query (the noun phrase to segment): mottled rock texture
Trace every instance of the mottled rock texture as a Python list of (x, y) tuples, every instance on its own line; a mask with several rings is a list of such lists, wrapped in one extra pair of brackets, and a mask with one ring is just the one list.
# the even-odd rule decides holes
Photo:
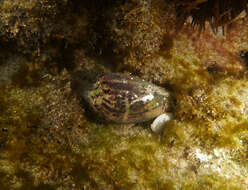
[[(218, 6), (220, 1), (204, 0), (171, 1), (157, 0), (121, 0), (85, 1), (73, 0), (67, 1), (47, 0), (1, 0), (0, 6), (0, 189), (107, 189), (129, 189), (208, 190), (248, 189), (248, 164), (247, 160), (248, 150), (248, 82), (247, 63), (248, 39), (248, 21), (243, 5), (248, 6), (246, 1), (227, 1), (226, 7), (219, 7), (217, 12), (204, 13), (204, 7)], [(130, 73), (169, 90), (173, 94), (172, 120), (159, 135), (151, 132), (149, 122), (133, 126), (121, 125), (103, 122), (96, 117), (78, 97), (72, 83), (73, 75), (77, 70), (94, 79), (95, 74), (102, 72), (115, 72)], [(230, 17), (220, 17), (220, 13), (227, 12)], [(234, 7), (235, 2), (241, 2), (241, 7)]]

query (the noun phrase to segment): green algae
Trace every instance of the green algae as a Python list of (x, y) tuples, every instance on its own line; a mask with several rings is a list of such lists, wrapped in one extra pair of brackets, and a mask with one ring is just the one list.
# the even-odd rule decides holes
[[(119, 129), (114, 129), (119, 126), (108, 127), (102, 126), (103, 127), (95, 126), (99, 127), (94, 130), (94, 136), (89, 143), (90, 149), (88, 150), (84, 148), (87, 154), (86, 158), (92, 158), (91, 168), (90, 166), (91, 175), (95, 176), (94, 178), (99, 179), (98, 183), (107, 183), (111, 184), (115, 187), (130, 188), (134, 189), (139, 186), (144, 187), (151, 187), (155, 185), (159, 187), (158, 182), (156, 179), (159, 175), (158, 171), (154, 171), (151, 173), (153, 167), (154, 167), (151, 161), (156, 158), (153, 156), (157, 149), (156, 144), (157, 140), (147, 134), (131, 136), (123, 136), (121, 137), (113, 132)], [(134, 172), (138, 169), (140, 175), (145, 177), (143, 183), (138, 183), (134, 181), (130, 177), (130, 172)], [(120, 144), (123, 140), (127, 143), (127, 147), (123, 146), (124, 150), (120, 150), (122, 145)], [(164, 160), (161, 168), (166, 167), (166, 161)], [(97, 169), (98, 170), (102, 171), (102, 174), (95, 173)], [(154, 141), (155, 144), (151, 144), (150, 140)], [(163, 183), (160, 185), (165, 184), (160, 188), (169, 184)]]
[[(19, 111), (20, 117), (18, 117), (8, 124), (15, 125), (25, 125), (17, 130), (13, 128), (14, 132), (7, 142), (5, 149), (10, 161), (14, 162), (18, 160), (34, 167), (40, 167), (42, 172), (50, 165), (52, 171), (60, 173), (59, 176), (66, 172), (71, 178), (69, 183), (64, 185), (67, 187), (74, 183), (76, 188), (88, 187), (89, 188), (108, 188), (112, 189), (121, 188), (134, 189), (138, 188), (163, 189), (177, 189), (179, 183), (185, 189), (198, 189), (202, 187), (206, 189), (213, 187), (213, 189), (226, 189), (230, 188), (243, 189), (231, 183), (226, 185), (214, 183), (216, 179), (219, 183), (223, 178), (216, 178), (215, 174), (209, 177), (202, 177), (200, 183), (198, 182), (199, 178), (191, 182), (185, 182), (186, 179), (191, 180), (191, 172), (175, 181), (170, 180), (171, 170), (177, 168), (170, 161), (170, 148), (179, 153), (180, 148), (195, 146), (196, 139), (200, 137), (201, 144), (205, 144), (205, 148), (211, 149), (213, 140), (215, 145), (222, 142), (225, 138), (229, 140), (237, 137), (246, 130), (247, 123), (240, 124), (236, 128), (233, 124), (231, 128), (227, 126), (222, 128), (226, 132), (220, 132), (223, 136), (216, 134), (216, 137), (209, 129), (209, 124), (204, 127), (202, 122), (200, 126), (195, 126), (196, 120), (186, 122), (183, 119), (180, 125), (176, 120), (166, 127), (162, 136), (155, 135), (151, 135), (148, 126), (138, 127), (138, 131), (122, 126), (115, 125), (97, 124), (87, 121), (82, 127), (88, 124), (87, 139), (86, 145), (83, 141), (77, 141), (79, 150), (72, 149), (73, 140), (68, 144), (66, 136), (58, 138), (54, 132), (48, 130), (46, 127), (42, 133), (38, 127), (41, 123), (39, 119), (40, 113), (38, 105), (30, 109), (31, 104), (24, 105), (16, 100), (23, 98), (22, 91), (11, 91), (8, 101), (23, 107), (25, 112)], [(28, 185), (34, 188), (41, 188), (45, 187), (55, 189), (62, 186), (64, 179), (58, 180), (55, 185), (49, 184), (43, 184), (41, 179), (38, 185), (35, 181), (30, 179), (30, 173), (23, 168), (23, 178), (19, 180), (23, 186)], [(62, 144), (58, 143), (51, 139), (49, 141), (47, 135), (55, 136)], [(230, 147), (230, 144), (226, 145), (222, 144), (221, 147)], [(44, 148), (47, 141), (49, 148)], [(235, 158), (243, 160), (244, 156)], [(21, 174), (16, 173), (12, 176), (17, 176)], [(14, 110), (21, 110), (15, 106)], [(18, 99), (11, 96), (17, 95)], [(12, 113), (12, 108), (7, 112)], [(66, 129), (59, 128), (62, 132)], [(70, 120), (67, 125), (74, 121)], [(27, 179), (31, 184), (26, 183)], [(37, 136), (42, 139), (36, 139)], [(243, 143), (238, 146), (244, 146)], [(193, 165), (195, 161), (191, 161)], [(162, 172), (166, 176), (161, 175)], [(42, 138), (39, 136), (43, 134)]]
[[(9, 86), (1, 88), (0, 94), (1, 98), (0, 102), (1, 106), (0, 119), (1, 131), (0, 136), (2, 161), (7, 159), (10, 163), (14, 164), (18, 168), (20, 162), (26, 162), (29, 158), (31, 148), (29, 144), (31, 139), (37, 128), (40, 124), (42, 114), (41, 105), (43, 100), (41, 90), (40, 92), (35, 89), (31, 90), (21, 90), (17, 88), (13, 88)], [(33, 182), (30, 177), (30, 172), (24, 172), (24, 170), (20, 169), (16, 169), (14, 173), (8, 170), (4, 172), (6, 172), (5, 176), (9, 176), (9, 178), (4, 177), (1, 182), (4, 183), (1, 187), (7, 189), (11, 187), (14, 188), (19, 188), (23, 189), (29, 187), (34, 189)], [(22, 81), (22, 76), (20, 76), (19, 81)], [(30, 83), (24, 80), (29, 85)], [(22, 84), (18, 87), (23, 87)]]
[(174, 45), (173, 40), (173, 38), (167, 34), (165, 34), (162, 40), (163, 41), (161, 45), (160, 44), (159, 54), (163, 56), (168, 59), (172, 57), (171, 51)]
[(240, 144), (240, 141), (243, 137), (245, 141), (245, 138), (248, 134), (248, 122), (246, 121), (245, 121), (238, 124), (229, 124), (225, 126), (222, 127), (220, 134), (217, 141), (217, 145), (223, 147), (227, 146), (230, 147), (236, 148), (241, 147), (244, 145)]
[(201, 176), (198, 183), (199, 183), (200, 189), (211, 189), (216, 190), (214, 189), (222, 190), (226, 190), (230, 189), (237, 190), (243, 189), (238, 186), (239, 185), (234, 184), (230, 181), (228, 181), (225, 179), (221, 177), (219, 177), (215, 175), (204, 175), (206, 176)]
[[(129, 129), (116, 125), (106, 125), (87, 122), (90, 127), (88, 133), (88, 143), (79, 145), (79, 152), (75, 154), (70, 145), (64, 147), (64, 143), (60, 145), (50, 140), (48, 141), (52, 149), (56, 147), (57, 151), (54, 153), (46, 153), (46, 151), (42, 151), (44, 144), (42, 145), (42, 141), (34, 139), (39, 134), (36, 127), (31, 128), (33, 122), (35, 127), (40, 125), (40, 121), (32, 118), (37, 118), (39, 114), (37, 116), (26, 114), (26, 117), (20, 117), (24, 120), (28, 120), (33, 121), (29, 124), (25, 122), (25, 127), (20, 128), (17, 133), (13, 133), (12, 143), (7, 143), (7, 147), (9, 158), (13, 161), (17, 160), (28, 163), (37, 167), (42, 166), (47, 168), (47, 164), (53, 165), (53, 170), (63, 173), (67, 171), (72, 178), (72, 183), (76, 184), (76, 188), (86, 187), (97, 188), (110, 186), (110, 189), (123, 188), (134, 189), (139, 188), (176, 189), (177, 184), (181, 184), (184, 189), (199, 189), (200, 186), (195, 182), (191, 184), (182, 182), (186, 179), (180, 178), (178, 182), (175, 182), (161, 176), (161, 171), (169, 175), (171, 169), (175, 168), (168, 160), (165, 152), (168, 152), (170, 148), (186, 147), (192, 145), (193, 140), (188, 141), (187, 132), (189, 126), (179, 126), (176, 122), (172, 122), (164, 131), (164, 135), (161, 140), (157, 135), (151, 135), (149, 130), (144, 128), (136, 133), (131, 129), (131, 134), (122, 133)], [(203, 138), (202, 139), (206, 144), (211, 143), (213, 136), (210, 132), (206, 137), (207, 128), (203, 128), (199, 130), (195, 127), (192, 135), (196, 136), (200, 134)], [(206, 177), (201, 179), (204, 188), (214, 187), (215, 190), (219, 188), (226, 189), (229, 187), (237, 187), (234, 185), (220, 185), (216, 184), (212, 185), (213, 181)], [(230, 135), (239, 133), (246, 129), (246, 123), (236, 128), (230, 129)], [(23, 181), (23, 186), (28, 185), (35, 188), (42, 187), (56, 189), (56, 186), (45, 184), (35, 185), (27, 184)], [(158, 152), (164, 153), (164, 158), (157, 157)], [(23, 180), (30, 181), (29, 176), (24, 175)], [(57, 182), (58, 186), (63, 183), (63, 179), (61, 182)], [(134, 176), (141, 181), (137, 183)], [(29, 138), (22, 138), (29, 135)], [(220, 181), (221, 177), (216, 180)], [(223, 138), (220, 135), (219, 139)], [(213, 175), (214, 179), (217, 178)], [(66, 157), (66, 159), (61, 158)]]
[(0, 115), (4, 114), (4, 112), (5, 112), (7, 108), (7, 104), (8, 98), (6, 92), (7, 91), (6, 88), (2, 87), (0, 89)]
[[(86, 165), (85, 167), (81, 165), (80, 161), (78, 159), (77, 163), (73, 164), (72, 171), (70, 172), (70, 176), (71, 174), (73, 178), (78, 187), (80, 187), (82, 185), (88, 184), (92, 184), (92, 182), (90, 178), (89, 171), (89, 170)], [(90, 165), (89, 163), (88, 165)]]
[[(55, 0), (47, 3), (41, 0), (42, 20), (22, 19), (18, 16), (17, 22), (4, 28), (1, 22), (11, 23), (11, 17), (3, 18), (4, 14), (10, 13), (14, 6), (5, 2), (5, 12), (0, 12), (0, 33), (6, 37), (9, 30), (13, 41), (20, 35), (17, 42), (23, 54), (31, 51), (34, 60), (21, 65), (11, 78), (12, 84), (8, 87), (0, 87), (0, 122), (1, 126), (0, 137), (0, 187), (7, 189), (160, 189), (172, 190), (181, 189), (190, 190), (197, 189), (246, 189), (244, 178), (247, 174), (247, 113), (241, 111), (245, 106), (247, 91), (247, 78), (237, 72), (243, 71), (231, 66), (228, 71), (228, 66), (235, 65), (235, 61), (225, 61), (226, 67), (217, 62), (215, 68), (206, 68), (205, 62), (209, 57), (215, 60), (215, 49), (199, 48), (189, 38), (195, 35), (192, 30), (184, 31), (175, 38), (167, 33), (174, 20), (169, 20), (168, 12), (173, 16), (173, 9), (163, 1), (154, 1), (150, 4), (140, 1), (117, 2), (106, 7), (106, 15), (103, 8), (94, 9), (94, 3), (87, 5), (90, 10), (74, 5), (67, 7), (69, 11), (64, 23), (62, 18), (58, 23), (62, 28), (52, 24), (58, 21), (57, 12), (65, 9), (66, 2), (58, 7)], [(119, 62), (114, 64), (133, 72), (148, 80), (160, 85), (169, 84), (175, 99), (173, 110), (174, 118), (165, 128), (162, 134), (152, 134), (147, 123), (131, 127), (95, 122), (86, 117), (84, 106), (77, 101), (70, 90), (70, 76), (61, 72), (53, 72), (54, 76), (46, 75), (45, 80), (41, 76), (46, 70), (43, 63), (49, 62), (47, 67), (60, 71), (64, 68), (72, 70), (76, 67), (96, 68), (97, 63), (85, 53), (91, 50), (88, 46), (104, 54), (98, 61), (110, 51), (109, 59), (114, 60), (116, 56)], [(36, 10), (32, 10), (34, 1), (19, 3), (18, 11), (36, 16)], [(75, 48), (83, 48), (81, 57), (69, 56), (65, 61), (59, 54), (73, 54)], [(43, 30), (42, 38), (38, 38), (41, 43), (41, 50), (33, 34), (37, 30), (38, 35)], [(199, 37), (199, 41), (206, 46), (212, 39)], [(51, 26), (53, 30), (39, 28), (36, 21), (41, 21), (41, 26)], [(224, 60), (223, 52), (216, 48)], [(109, 44), (108, 50), (100, 50)], [(30, 22), (32, 26), (30, 32), (26, 33), (29, 29)], [(59, 44), (58, 50), (52, 43)], [(93, 10), (101, 10), (96, 15)], [(146, 16), (147, 11), (150, 15), (151, 20)], [(96, 27), (92, 25), (104, 21)], [(22, 31), (15, 30), (23, 26)], [(73, 9), (77, 12), (71, 15)], [(101, 60), (102, 68), (105, 62)], [(105, 16), (97, 19), (98, 15)], [(105, 44), (98, 47), (99, 43)], [(233, 54), (234, 50), (228, 53)], [(89, 32), (92, 36), (88, 37)]]
[(2, 189), (8, 189), (9, 185), (8, 184), (10, 180), (10, 179), (6, 173), (1, 171), (0, 172), (1, 181), (0, 179), (0, 185)]
[(12, 76), (11, 80), (13, 85), (14, 85), (20, 88), (29, 87), (36, 87), (40, 85), (41, 73), (41, 69), (40, 71), (41, 66), (36, 64), (22, 64), (17, 72)]

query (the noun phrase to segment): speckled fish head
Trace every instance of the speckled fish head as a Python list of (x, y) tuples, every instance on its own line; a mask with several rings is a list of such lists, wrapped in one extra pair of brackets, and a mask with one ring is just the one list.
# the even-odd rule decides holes
[(99, 115), (106, 120), (113, 121), (119, 123), (135, 123), (147, 121), (152, 119), (161, 114), (168, 109), (170, 102), (170, 93), (166, 90), (151, 83), (145, 81), (139, 78), (117, 73), (107, 73), (98, 77), (96, 81), (93, 85), (92, 89), (87, 92), (85, 98), (88, 103), (93, 110)]

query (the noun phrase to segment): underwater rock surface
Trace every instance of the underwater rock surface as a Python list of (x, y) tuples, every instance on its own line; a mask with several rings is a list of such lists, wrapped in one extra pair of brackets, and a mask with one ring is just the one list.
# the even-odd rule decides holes
[[(224, 34), (213, 30), (207, 22), (204, 30), (200, 32), (193, 29), (189, 18), (180, 30), (175, 27), (176, 15), (174, 5), (161, 0), (149, 1), (117, 1), (105, 0), (103, 4), (93, 1), (81, 3), (76, 1), (15, 1), (4, 0), (0, 4), (0, 129), (0, 189), (90, 189), (94, 190), (137, 189), (199, 190), (197, 189), (226, 190), (230, 189), (241, 190), (248, 189), (248, 119), (248, 76), (246, 58), (239, 53), (248, 51), (248, 18), (241, 13)], [(72, 73), (79, 71), (91, 74), (94, 79), (96, 72), (119, 72), (136, 76), (162, 87), (167, 87), (173, 94), (173, 120), (158, 134), (151, 133), (150, 123), (137, 124), (131, 127), (125, 124), (120, 125), (98, 121), (94, 116), (88, 117), (88, 111), (75, 94), (72, 88)], [(61, 20), (61, 15), (65, 15), (65, 20)]]

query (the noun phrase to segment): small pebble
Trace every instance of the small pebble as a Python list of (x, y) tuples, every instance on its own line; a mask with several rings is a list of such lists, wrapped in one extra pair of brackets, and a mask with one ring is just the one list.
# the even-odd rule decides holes
[(170, 113), (165, 113), (163, 114), (162, 114), (155, 119), (151, 125), (151, 128), (154, 133), (160, 133), (164, 128), (167, 122), (171, 120), (172, 118), (172, 114)]

